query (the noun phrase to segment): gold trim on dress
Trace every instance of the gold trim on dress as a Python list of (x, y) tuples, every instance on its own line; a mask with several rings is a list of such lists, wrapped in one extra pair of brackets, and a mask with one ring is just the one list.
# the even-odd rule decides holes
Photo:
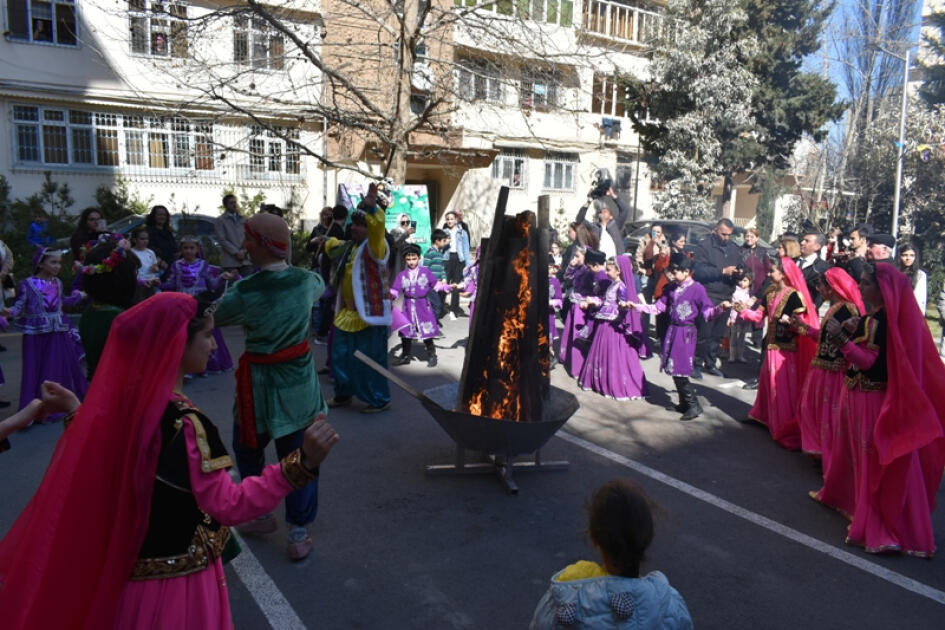
[(280, 463), (282, 474), (290, 484), (296, 489), (302, 488), (317, 477), (317, 469), (313, 472), (304, 467), (302, 463), (302, 458), (301, 449), (296, 449), (282, 459)]
[(188, 575), (206, 569), (212, 561), (220, 557), (231, 535), (228, 527), (222, 527), (215, 532), (210, 530), (202, 525), (198, 525), (196, 529), (187, 553), (164, 557), (152, 558), (139, 558), (136, 562), (129, 580), (136, 581), (155, 579), (163, 579)]
[(195, 431), (196, 437), (196, 442), (201, 455), (201, 469), (203, 473), (207, 474), (216, 470), (229, 468), (234, 466), (229, 454), (214, 458), (212, 457), (205, 429), (196, 414), (192, 413), (188, 413), (185, 417), (190, 420)]

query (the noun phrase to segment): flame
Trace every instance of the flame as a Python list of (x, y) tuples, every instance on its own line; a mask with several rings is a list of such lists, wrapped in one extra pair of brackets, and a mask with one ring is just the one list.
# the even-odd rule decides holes
[[(481, 389), (472, 395), (468, 407), (470, 413), (498, 419), (512, 419), (516, 421), (526, 421), (520, 395), (520, 346), (526, 332), (527, 313), (532, 297), (532, 293), (529, 278), (531, 258), (529, 249), (526, 244), (520, 251), (512, 263), (512, 268), (519, 277), (516, 306), (505, 311), (497, 347), (496, 366), (505, 377), (504, 382), (498, 383), (503, 392), (498, 400), (491, 400), (487, 390), (489, 381), (488, 374), (484, 373)], [(529, 213), (522, 213), (516, 217), (516, 228), (518, 233), (527, 243), (531, 228)]]

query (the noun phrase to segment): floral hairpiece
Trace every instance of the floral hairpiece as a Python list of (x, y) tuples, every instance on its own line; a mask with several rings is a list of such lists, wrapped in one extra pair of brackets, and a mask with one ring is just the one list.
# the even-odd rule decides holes
[(91, 241), (84, 246), (80, 260), (85, 260), (88, 253), (98, 245), (112, 241), (116, 243), (115, 247), (107, 258), (100, 263), (89, 265), (84, 265), (77, 261), (75, 264), (75, 271), (84, 275), (93, 275), (112, 272), (127, 256), (128, 244), (123, 235), (119, 233), (113, 234), (103, 234), (95, 241)]

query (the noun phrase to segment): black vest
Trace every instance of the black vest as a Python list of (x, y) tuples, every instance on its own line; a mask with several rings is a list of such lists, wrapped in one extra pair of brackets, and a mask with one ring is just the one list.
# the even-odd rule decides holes
[(185, 436), (183, 430), (183, 416), (189, 416), (196, 433), (198, 447), (201, 453), (201, 470), (205, 473), (230, 467), (232, 463), (216, 428), (208, 418), (198, 410), (187, 407), (183, 402), (172, 401), (166, 409), (160, 424), (162, 445), (151, 503), (148, 531), (139, 553), (131, 579), (135, 580), (167, 578), (190, 574), (205, 569), (213, 559), (219, 557), (230, 536), (229, 530), (199, 508), (191, 490)]
[[(885, 308), (882, 308), (872, 314), (862, 317), (851, 340), (868, 348), (879, 351), (876, 361), (867, 370), (860, 370), (852, 365), (847, 370), (845, 381), (848, 388), (866, 391), (884, 390), (888, 381), (887, 354), (886, 343), (887, 321)], [(870, 321), (875, 321), (876, 325), (872, 326)]]

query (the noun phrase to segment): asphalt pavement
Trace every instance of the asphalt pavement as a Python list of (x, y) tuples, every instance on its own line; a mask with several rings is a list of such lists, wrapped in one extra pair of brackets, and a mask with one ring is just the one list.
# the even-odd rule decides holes
[[(876, 556), (844, 544), (846, 519), (807, 498), (807, 492), (820, 486), (819, 468), (805, 456), (780, 449), (760, 425), (742, 423), (755, 394), (739, 387), (757, 369), (757, 354), (748, 365), (722, 366), (728, 378), (706, 377), (696, 385), (706, 415), (685, 424), (667, 406), (676, 400), (671, 379), (657, 373), (657, 358), (643, 362), (652, 390), (648, 401), (613, 401), (579, 389), (560, 366), (553, 371), (552, 384), (577, 392), (582, 407), (542, 451), (543, 460), (568, 460), (568, 471), (516, 473), (519, 494), (509, 496), (494, 476), (428, 477), (424, 465), (452, 463), (454, 443), (417, 401), (392, 385), (393, 408), (378, 415), (359, 414), (357, 406), (331, 411), (329, 419), (342, 438), (321, 469), (319, 516), (310, 529), (316, 546), (308, 559), (294, 564), (286, 559), (284, 524), (276, 534), (245, 540), (245, 553), (226, 569), (235, 624), (243, 629), (525, 629), (551, 575), (574, 560), (598, 558), (585, 536), (584, 502), (599, 485), (616, 476), (635, 480), (656, 503), (656, 535), (644, 570), (661, 570), (685, 598), (697, 628), (889, 628), (940, 629), (945, 627), (945, 566), (941, 557), (931, 560), (894, 555)], [(12, 436), (13, 449), (1, 456), (0, 533), (6, 532), (40, 481), (61, 428), (47, 424)], [(420, 360), (394, 370), (420, 390), (459, 380), (467, 319), (445, 322), (445, 338), (437, 341), (440, 366), (430, 369)], [(232, 433), (233, 373), (188, 381), (184, 390), (216, 423), (227, 441)], [(0, 396), (15, 400), (19, 385), (20, 341), (17, 334), (0, 335), (8, 350), (0, 358), (7, 381)], [(224, 330), (233, 357), (242, 351), (242, 331)], [(933, 517), (939, 547), (945, 544), (945, 516), (940, 508)], [(331, 384), (326, 376), (320, 378), (326, 398), (331, 396)], [(318, 365), (324, 363), (324, 346), (314, 346)]]

